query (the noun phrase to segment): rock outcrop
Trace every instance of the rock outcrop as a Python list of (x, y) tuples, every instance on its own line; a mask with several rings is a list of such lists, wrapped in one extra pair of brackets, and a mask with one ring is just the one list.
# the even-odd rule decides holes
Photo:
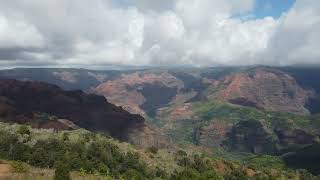
[(206, 126), (204, 126), (196, 130), (195, 137), (195, 143), (198, 145), (208, 147), (219, 147), (223, 146), (224, 141), (228, 140), (227, 139), (227, 136), (230, 131), (232, 127), (233, 126), (225, 122), (217, 120), (214, 120), (211, 122)]
[(259, 68), (257, 69), (249, 70), (231, 75), (224, 78), (224, 83), (226, 87), (220, 94), (219, 98), (228, 101), (234, 104), (237, 104), (245, 106), (249, 106), (264, 110), (270, 111), (274, 111), (289, 112), (297, 114), (308, 114), (309, 112), (305, 107), (308, 100), (312, 95), (312, 92), (305, 90), (301, 87), (299, 85), (294, 78), (287, 74), (281, 71), (273, 69), (263, 68)]
[(157, 110), (163, 106), (167, 105), (177, 94), (179, 90), (183, 88), (183, 82), (170, 74), (166, 72), (155, 73), (147, 72), (134, 72), (136, 73), (122, 75), (122, 76), (114, 80), (105, 82), (101, 84), (93, 90), (94, 93), (105, 96), (112, 103), (122, 107), (128, 111), (135, 114), (154, 116)]
[(250, 120), (246, 121), (241, 121), (234, 126), (233, 126), (231, 130), (228, 134), (228, 138), (226, 142), (225, 141), (225, 145), (229, 146), (232, 150), (234, 150), (242, 152), (249, 152), (257, 154), (272, 154), (276, 152), (276, 146), (277, 140), (273, 138), (272, 133), (264, 126), (262, 122), (258, 121), (255, 121)]
[(279, 139), (281, 145), (285, 145), (298, 144), (302, 145), (311, 144), (315, 142), (315, 136), (309, 133), (304, 130), (300, 129), (295, 129), (291, 130), (277, 130), (275, 131)]
[(14, 80), (0, 80), (0, 114), (2, 118), (12, 122), (27, 122), (36, 119), (35, 114), (46, 114), (57, 117), (57, 121), (45, 122), (44, 124), (38, 123), (38, 125), (48, 127), (52, 126), (53, 128), (61, 126), (62, 124), (67, 125), (67, 120), (78, 126), (89, 130), (107, 132), (114, 137), (122, 139), (127, 139), (130, 131), (138, 129), (143, 129), (145, 125), (143, 117), (131, 114), (121, 108), (109, 103), (104, 97), (90, 94), (86, 94), (81, 91), (65, 91), (54, 85), (38, 82), (25, 82)]

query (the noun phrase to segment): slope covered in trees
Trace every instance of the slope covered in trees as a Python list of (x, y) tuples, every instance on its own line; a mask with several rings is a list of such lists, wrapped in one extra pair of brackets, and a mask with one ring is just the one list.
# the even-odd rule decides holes
[[(27, 163), (35, 167), (55, 169), (56, 173), (55, 178), (64, 177), (70, 177), (70, 171), (84, 177), (91, 174), (97, 178), (114, 179), (163, 179), (180, 180), (193, 179), (197, 180), (214, 179), (228, 180), (235, 179), (270, 179), (278, 177), (285, 179), (293, 178), (308, 179), (316, 179), (316, 177), (304, 171), (288, 169), (280, 158), (269, 156), (249, 156), (241, 162), (227, 160), (212, 154), (197, 153), (193, 151), (174, 150), (169, 152), (152, 147), (145, 149), (137, 149), (130, 145), (125, 143), (121, 143), (105, 135), (93, 133), (81, 129), (73, 131), (67, 131), (55, 132), (51, 130), (36, 130), (26, 126), (16, 125), (11, 125), (0, 123), (0, 158), (16, 162), (17, 167), (21, 166), (21, 162)], [(26, 170), (20, 173), (28, 173)]]

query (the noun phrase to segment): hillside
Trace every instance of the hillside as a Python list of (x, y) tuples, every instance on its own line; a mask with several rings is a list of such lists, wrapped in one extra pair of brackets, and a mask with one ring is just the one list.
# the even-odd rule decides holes
[(39, 81), (57, 85), (62, 88), (66, 90), (88, 90), (92, 87), (95, 87), (101, 83), (114, 78), (118, 76), (121, 72), (113, 70), (105, 71), (94, 71), (82, 69), (75, 69), (53, 68), (32, 68), (28, 69), (18, 68), (17, 69), (1, 70), (0, 73), (0, 79), (14, 79), (24, 81)]
[(144, 115), (155, 116), (157, 109), (166, 105), (176, 96), (179, 91), (183, 86), (183, 82), (170, 74), (165, 72), (134, 72), (136, 73), (124, 75), (112, 81), (108, 81), (99, 85), (95, 88), (93, 92), (104, 96), (108, 99), (115, 104), (123, 107), (132, 113), (138, 113)]
[[(37, 82), (25, 82), (13, 80), (0, 80), (0, 95), (1, 99), (0, 103), (1, 107), (0, 112), (2, 118), (9, 122), (29, 123), (34, 124), (48, 123), (41, 126), (49, 126), (50, 118), (46, 119), (45, 114), (56, 117), (56, 119), (65, 119), (80, 127), (95, 131), (105, 132), (117, 138), (126, 139), (130, 130), (134, 128), (143, 128), (144, 124), (144, 119), (138, 115), (133, 115), (120, 108), (108, 103), (107, 100), (102, 97), (94, 95), (88, 95), (80, 91), (64, 91), (58, 87), (53, 85)], [(45, 121), (43, 122), (33, 122), (36, 121)], [(41, 117), (42, 114), (45, 117)], [(55, 126), (53, 122), (51, 123)]]
[(296, 81), (293, 77), (283, 72), (277, 70), (260, 68), (239, 73), (233, 74), (224, 78), (223, 82), (226, 88), (221, 91), (218, 96), (227, 101), (231, 103), (245, 106), (249, 106), (268, 111), (272, 111), (289, 112), (297, 114), (307, 114), (310, 112), (306, 108), (307, 101), (313, 96), (312, 91), (308, 91), (303, 89)]
[(11, 178), (16, 177), (27, 178), (51, 179), (58, 174), (67, 176), (70, 171), (71, 179), (142, 179), (169, 179), (174, 180), (191, 179), (195, 180), (212, 179), (230, 180), (235, 178), (250, 179), (269, 179), (272, 177), (280, 177), (284, 179), (293, 178), (313, 180), (318, 178), (304, 171), (289, 169), (280, 158), (269, 156), (258, 156), (250, 155), (245, 157), (241, 162), (230, 160), (225, 160), (220, 156), (212, 154), (204, 154), (190, 148), (186, 151), (182, 150), (171, 151), (156, 148), (138, 149), (127, 143), (122, 143), (102, 134), (97, 134), (81, 129), (70, 131), (61, 131), (30, 129), (30, 127), (18, 125), (11, 125), (0, 123), (0, 158), (7, 161), (0, 161), (0, 167), (6, 167), (8, 171), (1, 171), (0, 178), (3, 177)]
[[(145, 146), (149, 144), (155, 144), (162, 147), (167, 147), (171, 144), (195, 145), (207, 148), (223, 148), (227, 150), (239, 152), (247, 152), (259, 154), (282, 154), (315, 142), (320, 134), (320, 120), (317, 114), (320, 110), (318, 104), (319, 94), (318, 79), (314, 77), (320, 69), (313, 68), (286, 67), (282, 68), (270, 67), (221, 67), (217, 68), (191, 68), (153, 69), (122, 71), (118, 71), (109, 78), (101, 79), (93, 85), (83, 87), (84, 91), (103, 96), (110, 102), (132, 113), (139, 114), (146, 119), (142, 128), (134, 128), (129, 142)], [(18, 79), (23, 79), (26, 74), (43, 74), (40, 70), (17, 69), (10, 72)], [(45, 72), (54, 76), (55, 72), (65, 72), (69, 73), (76, 72), (76, 70), (64, 69), (57, 70), (51, 69)], [(81, 69), (82, 74), (89, 74), (93, 71)], [(43, 77), (42, 81), (53, 81)], [(62, 82), (66, 83), (69, 78), (64, 78)], [(76, 82), (74, 88), (79, 87)], [(8, 74), (8, 70), (3, 74)], [(36, 76), (35, 80), (40, 79)]]

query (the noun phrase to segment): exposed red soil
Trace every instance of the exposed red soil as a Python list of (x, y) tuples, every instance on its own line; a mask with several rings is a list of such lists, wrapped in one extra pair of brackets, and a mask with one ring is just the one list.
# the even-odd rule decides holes
[(170, 74), (165, 72), (157, 74), (158, 73), (150, 73), (134, 72), (136, 73), (122, 75), (122, 76), (115, 80), (105, 82), (101, 84), (92, 91), (97, 94), (102, 95), (108, 99), (112, 103), (122, 107), (126, 110), (132, 113), (137, 114), (144, 115), (146, 114), (141, 107), (142, 104), (146, 102), (145, 98), (138, 90), (143, 87), (144, 84), (149, 84), (160, 83), (165, 86), (179, 89), (183, 88), (183, 82), (179, 80), (175, 77)]
[(235, 74), (230, 75), (224, 78), (224, 83), (227, 87), (221, 91), (219, 97), (223, 100), (228, 101), (232, 103), (247, 106), (251, 106), (256, 108), (261, 109), (272, 111), (277, 111), (290, 112), (298, 114), (303, 114), (308, 113), (305, 107), (307, 100), (312, 96), (312, 92), (305, 90), (296, 82), (294, 78), (287, 74), (283, 72), (276, 70), (272, 70), (261, 68), (260, 69), (256, 69), (251, 72), (243, 72)]

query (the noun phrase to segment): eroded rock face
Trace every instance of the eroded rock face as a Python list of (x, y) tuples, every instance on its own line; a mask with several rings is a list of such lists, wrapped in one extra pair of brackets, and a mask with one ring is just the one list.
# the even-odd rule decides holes
[(122, 107), (128, 111), (135, 114), (148, 115), (154, 116), (157, 109), (169, 103), (176, 95), (181, 88), (183, 88), (183, 82), (179, 80), (170, 74), (166, 72), (157, 73), (139, 72), (123, 75), (121, 77), (116, 79), (112, 81), (108, 81), (101, 84), (93, 90), (94, 93), (102, 95), (107, 98), (111, 102)]
[[(25, 82), (13, 80), (0, 80), (0, 97), (2, 97), (0, 103), (0, 109), (1, 115), (10, 121), (14, 122), (26, 119), (33, 119), (35, 113), (45, 113), (59, 118), (57, 119), (66, 119), (80, 127), (90, 130), (107, 132), (114, 137), (122, 139), (127, 139), (128, 133), (133, 130), (138, 129), (143, 129), (145, 125), (144, 120), (140, 115), (133, 115), (124, 110), (109, 103), (103, 96), (91, 95), (86, 94), (81, 91), (64, 91), (57, 86), (38, 82)], [(51, 125), (55, 127), (65, 124), (65, 121), (58, 121), (55, 123), (46, 123), (42, 125), (47, 127)]]
[(271, 69), (260, 68), (250, 71), (242, 72), (225, 77), (224, 82), (227, 86), (220, 94), (220, 98), (228, 101), (232, 103), (241, 105), (254, 107), (265, 110), (270, 111), (276, 111), (289, 112), (299, 114), (308, 114), (309, 112), (305, 107), (308, 100), (312, 95), (312, 92), (305, 90), (296, 82), (294, 78), (287, 74), (277, 70)]
[(128, 141), (133, 144), (141, 148), (155, 147), (160, 148), (171, 148), (174, 146), (173, 145), (168, 137), (168, 136), (161, 132), (161, 130), (149, 124), (145, 124), (147, 125), (142, 128), (144, 129), (134, 129), (130, 132)]
[(301, 129), (294, 129), (292, 130), (279, 130), (275, 131), (282, 145), (299, 144), (305, 145), (307, 144), (311, 144), (315, 142), (315, 136)]
[(225, 144), (231, 148), (233, 150), (235, 150), (245, 152), (249, 152), (259, 154), (272, 154), (276, 152), (276, 140), (272, 138), (272, 133), (268, 131), (268, 129), (259, 121), (252, 121), (248, 120), (250, 121), (241, 121), (234, 126), (232, 128), (228, 136), (227, 142)]
[(217, 120), (213, 120), (211, 123), (206, 126), (202, 127), (197, 130), (196, 129), (195, 137), (195, 141), (197, 145), (199, 145), (207, 147), (220, 147), (222, 146), (224, 141), (226, 141), (228, 133), (229, 133), (232, 127), (232, 125), (222, 121)]

